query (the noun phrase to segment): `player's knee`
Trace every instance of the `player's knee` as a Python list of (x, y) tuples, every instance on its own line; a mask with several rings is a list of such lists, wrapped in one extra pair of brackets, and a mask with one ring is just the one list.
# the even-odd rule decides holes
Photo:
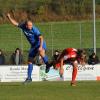
[(28, 64), (32, 64), (32, 62), (28, 61)]
[(42, 49), (39, 53), (41, 57), (45, 56), (45, 51), (43, 50)]
[(72, 65), (73, 65), (74, 68), (77, 68), (78, 66), (78, 62), (76, 61), (74, 61)]
[(78, 62), (77, 59), (76, 61), (75, 59), (74, 64), (76, 64), (77, 66)]
[(28, 64), (33, 64), (33, 58), (29, 57), (28, 60)]

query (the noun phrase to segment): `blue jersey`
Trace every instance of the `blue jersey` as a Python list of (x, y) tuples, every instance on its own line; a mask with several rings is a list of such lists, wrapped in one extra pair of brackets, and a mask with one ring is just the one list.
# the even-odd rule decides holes
[(33, 26), (31, 30), (27, 29), (25, 25), (26, 24), (19, 24), (18, 27), (21, 28), (24, 34), (31, 45), (35, 47), (35, 46), (39, 46), (40, 44), (39, 36), (41, 35), (40, 31), (38, 30), (39, 29), (34, 26)]

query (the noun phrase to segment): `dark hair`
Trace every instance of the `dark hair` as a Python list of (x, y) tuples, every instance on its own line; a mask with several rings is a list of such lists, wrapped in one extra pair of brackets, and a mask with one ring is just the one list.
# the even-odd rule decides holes
[(55, 50), (55, 52), (60, 52), (57, 50)]
[(29, 19), (25, 21), (25, 25), (27, 25), (28, 22), (32, 22), (32, 20), (29, 20)]
[(86, 55), (86, 54), (85, 50), (81, 49), (78, 49), (77, 54), (80, 58), (81, 57), (84, 55)]
[(16, 48), (15, 53), (16, 53), (18, 49), (20, 53), (20, 49), (18, 48)]

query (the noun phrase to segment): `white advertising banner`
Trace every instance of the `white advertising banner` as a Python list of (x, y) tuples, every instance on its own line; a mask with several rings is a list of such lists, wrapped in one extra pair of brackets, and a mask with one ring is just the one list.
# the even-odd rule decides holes
[[(0, 66), (0, 81), (3, 82), (21, 82), (25, 81), (25, 80), (27, 76), (27, 68), (29, 67), (25, 66)], [(34, 64), (32, 75), (32, 81), (39, 81), (39, 70), (40, 68), (35, 65)]]
[[(80, 80), (100, 80), (100, 65), (89, 65), (81, 66), (83, 65), (78, 65), (78, 69), (77, 78), (75, 79)], [(72, 66), (70, 65), (64, 65), (64, 80), (71, 80), (72, 76)]]
[[(27, 76), (27, 68), (29, 67), (25, 66), (0, 66), (0, 82), (21, 82), (25, 81), (25, 80)], [(53, 81), (62, 81), (62, 80), (59, 75), (59, 70), (52, 69), (54, 68), (52, 67), (51, 66), (49, 73), (45, 73), (45, 65), (41, 66), (41, 67), (34, 65), (32, 75), (32, 81), (46, 81), (44, 80)], [(97, 65), (87, 65), (83, 66), (79, 65), (78, 68), (77, 80), (100, 80), (100, 66), (99, 64)], [(71, 80), (72, 76), (72, 66), (70, 65), (64, 65), (64, 73), (63, 78), (64, 76), (64, 81), (68, 80), (69, 81)]]

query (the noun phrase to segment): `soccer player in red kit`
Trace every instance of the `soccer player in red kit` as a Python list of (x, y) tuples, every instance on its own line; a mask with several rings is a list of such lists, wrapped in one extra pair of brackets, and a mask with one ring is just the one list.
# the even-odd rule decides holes
[(58, 58), (56, 62), (54, 62), (54, 65), (53, 63), (55, 69), (59, 69), (60, 76), (62, 77), (64, 72), (63, 66), (65, 61), (69, 64), (71, 64), (73, 66), (72, 77), (71, 85), (73, 86), (77, 85), (75, 84), (76, 82), (77, 70), (78, 66), (78, 62), (82, 61), (80, 60), (82, 56), (82, 52), (84, 52), (82, 50), (78, 50), (74, 48), (67, 48), (65, 49), (64, 49)]

